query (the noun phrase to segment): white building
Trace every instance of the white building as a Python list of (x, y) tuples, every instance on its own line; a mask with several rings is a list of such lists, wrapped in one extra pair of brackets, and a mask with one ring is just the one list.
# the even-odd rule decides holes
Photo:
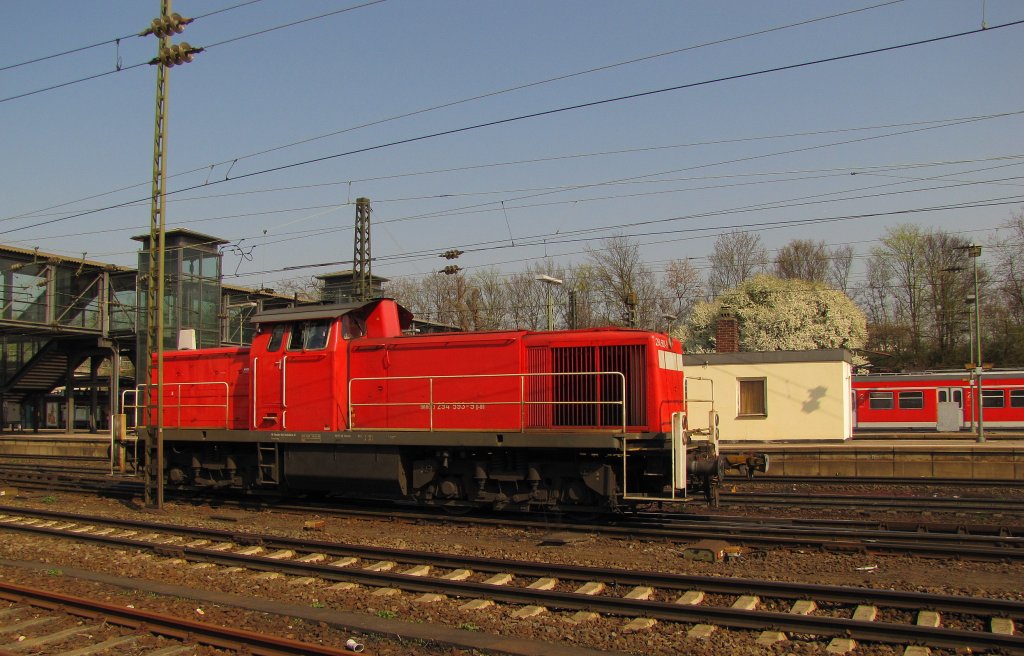
[[(705, 413), (713, 407), (718, 414), (720, 439), (724, 442), (747, 441), (801, 441), (846, 440), (852, 438), (853, 422), (851, 402), (852, 354), (843, 348), (800, 351), (744, 352), (689, 354), (683, 356), (688, 411), (692, 415)], [(694, 417), (694, 421), (705, 426), (706, 419)]]

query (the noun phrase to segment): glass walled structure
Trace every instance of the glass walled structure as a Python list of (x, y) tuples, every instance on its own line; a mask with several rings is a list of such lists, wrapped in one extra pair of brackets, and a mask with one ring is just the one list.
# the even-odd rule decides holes
[[(163, 307), (164, 319), (164, 348), (170, 350), (177, 349), (180, 330), (195, 329), (197, 348), (218, 347), (221, 342), (220, 310), (221, 296), (221, 256), (219, 246), (227, 244), (226, 240), (183, 229), (177, 229), (165, 232), (165, 273)], [(144, 355), (147, 332), (146, 294), (150, 254), (150, 235), (132, 237), (144, 245), (139, 253), (138, 302), (138, 353)]]

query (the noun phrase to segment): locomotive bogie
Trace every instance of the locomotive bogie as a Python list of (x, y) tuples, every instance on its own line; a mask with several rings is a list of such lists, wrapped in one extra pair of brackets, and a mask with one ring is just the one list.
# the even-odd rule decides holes
[[(242, 441), (220, 443), (173, 441), (166, 446), (165, 479), (168, 484), (185, 488), (231, 488), (239, 491), (316, 492), (344, 499), (382, 499), (443, 506), (458, 505), (497, 508), (564, 510), (583, 508), (609, 510), (620, 507), (621, 459), (616, 454), (557, 449), (425, 449), (413, 447), (249, 443)], [(634, 475), (640, 488), (651, 493), (662, 493), (668, 463), (656, 455), (650, 458), (636, 458)]]

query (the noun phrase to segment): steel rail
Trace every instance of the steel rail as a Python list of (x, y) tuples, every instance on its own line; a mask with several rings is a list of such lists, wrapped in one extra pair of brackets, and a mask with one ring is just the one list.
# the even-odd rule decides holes
[[(826, 527), (842, 530), (868, 530), (911, 533), (932, 533), (962, 535), (981, 535), (1001, 537), (1024, 537), (1024, 525), (988, 524), (958, 522), (942, 522), (907, 519), (846, 519), (763, 516), (753, 517), (738, 515), (642, 512), (636, 515), (638, 526), (663, 524), (671, 527), (692, 524), (696, 526), (715, 524), (735, 523), (741, 526), (803, 527), (820, 529)], [(614, 525), (633, 525), (628, 518), (620, 522), (613, 519)]]
[[(227, 566), (243, 566), (249, 569), (356, 582), (371, 586), (400, 588), (408, 591), (483, 598), (509, 603), (536, 605), (566, 610), (588, 610), (611, 615), (648, 617), (670, 622), (707, 623), (738, 629), (773, 629), (827, 636), (842, 635), (861, 640), (889, 642), (910, 642), (938, 647), (971, 647), (979, 649), (1000, 649), (1024, 655), (1024, 636), (999, 634), (819, 616), (707, 606), (693, 606), (674, 603), (507, 586), (290, 561), (260, 556), (247, 556), (198, 547), (160, 547), (146, 541), (76, 534), (72, 537), (149, 549), (169, 556), (190, 558)], [(490, 562), (490, 567), (545, 576), (565, 576), (579, 580), (598, 580), (609, 577), (614, 585), (655, 585), (690, 590), (698, 583), (715, 592), (735, 594), (768, 594), (772, 596), (858, 604), (862, 603), (950, 611), (961, 614), (984, 613), (1013, 618), (1024, 617), (1024, 602), (801, 584), (613, 570), (460, 557), (460, 564)], [(428, 553), (433, 562), (451, 566), (452, 557)], [(396, 550), (375, 550), (377, 557)]]
[[(742, 525), (731, 519), (723, 523), (703, 520), (688, 524), (667, 527), (626, 521), (612, 525), (584, 526), (577, 524), (556, 525), (538, 520), (515, 521), (517, 526), (595, 532), (614, 536), (683, 541), (706, 539), (720, 539), (748, 546), (787, 548), (817, 548), (836, 551), (909, 554), (926, 556), (1001, 562), (1008, 561), (1024, 561), (1024, 538), (1005, 534), (1014, 531), (1000, 531), (999, 535), (985, 535), (926, 533), (909, 530), (902, 531), (839, 529), (833, 526), (819, 527), (803, 525)], [(445, 521), (468, 521), (508, 525), (511, 519), (473, 519), (444, 517)], [(94, 518), (111, 523), (131, 521)], [(386, 516), (395, 517), (392, 510)], [(290, 510), (309, 510), (297, 507)], [(74, 514), (63, 519), (74, 519)]]
[(997, 512), (1005, 514), (1024, 513), (1024, 499), (1012, 498), (987, 498), (973, 497), (941, 498), (918, 496), (897, 497), (872, 495), (861, 495), (779, 492), (721, 492), (720, 497), (722, 504), (732, 504), (755, 505), (762, 504), (801, 507), (844, 507), (902, 509), (917, 511), (982, 512)]
[[(968, 614), (982, 614), (1024, 618), (1024, 601), (825, 585), (725, 577), (705, 576), (489, 558), (477, 556), (459, 556), (435, 552), (399, 549), (242, 533), (217, 529), (199, 529), (159, 523), (75, 516), (68, 513), (32, 511), (26, 514), (50, 515), (57, 519), (84, 521), (91, 525), (104, 524), (219, 540), (244, 545), (260, 545), (266, 548), (289, 549), (302, 553), (321, 553), (335, 557), (352, 556), (367, 560), (389, 560), (409, 564), (426, 564), (447, 569), (468, 569), (489, 573), (508, 573), (528, 577), (551, 577), (582, 582), (601, 581), (616, 586), (648, 585), (670, 590), (687, 590), (697, 587), (707, 591), (728, 594), (758, 594), (791, 599), (813, 598), (820, 601), (853, 604), (871, 603), (894, 608), (924, 608)], [(0, 527), (85, 541), (151, 550), (161, 554), (231, 565), (245, 564), (248, 568), (280, 571), (285, 568), (292, 574), (340, 580), (355, 580), (371, 585), (423, 582), (424, 577), (283, 560), (257, 556), (244, 556), (203, 547), (163, 544), (133, 538), (77, 532), (73, 533), (47, 526), (1, 522)]]
[(341, 656), (352, 653), (346, 650), (281, 638), (259, 633), (190, 620), (69, 595), (7, 583), (0, 582), (0, 598), (29, 604), (36, 607), (64, 612), (73, 615), (94, 618), (101, 616), (105, 622), (185, 641), (195, 641), (208, 646), (248, 653), (257, 656)]
[(793, 476), (765, 474), (758, 474), (755, 478), (751, 479), (741, 474), (726, 474), (725, 481), (730, 483), (785, 484), (867, 485), (900, 486), (969, 487), (1016, 487), (1020, 485), (1020, 481), (1016, 479), (978, 479), (917, 477), (907, 478), (876, 476)]

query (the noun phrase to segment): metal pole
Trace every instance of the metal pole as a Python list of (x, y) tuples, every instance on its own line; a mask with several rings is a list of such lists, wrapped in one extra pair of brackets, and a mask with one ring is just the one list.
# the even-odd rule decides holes
[(982, 348), (980, 314), (980, 304), (978, 269), (978, 259), (981, 254), (981, 246), (971, 245), (969, 249), (969, 254), (972, 258), (973, 264), (975, 295), (975, 331), (977, 360), (976, 364), (976, 373), (978, 404), (977, 442), (982, 444), (986, 441), (984, 433), (983, 405), (982, 360)]
[(547, 322), (547, 331), (553, 331), (553, 304), (550, 284), (546, 288), (546, 300)]
[[(147, 283), (147, 349), (145, 365), (148, 372), (149, 390), (155, 390), (156, 417), (154, 426), (149, 400), (147, 404), (147, 425), (153, 425), (147, 436), (147, 450), (145, 500), (148, 506), (162, 509), (164, 504), (163, 470), (164, 466), (163, 441), (164, 408), (163, 397), (164, 369), (164, 307), (166, 211), (166, 114), (169, 77), (168, 67), (161, 61), (157, 65), (157, 88), (151, 209), (149, 276)], [(161, 17), (171, 16), (171, 0), (161, 0)], [(170, 36), (165, 34), (159, 37), (158, 56), (170, 43)], [(151, 370), (153, 352), (157, 355), (155, 372)]]
[(539, 274), (535, 276), (535, 280), (546, 285), (546, 303), (547, 325), (547, 331), (553, 330), (553, 301), (551, 291), (551, 285), (563, 285), (563, 280), (544, 274)]
[[(971, 390), (975, 390), (975, 386), (974, 381), (975, 373), (973, 368), (975, 364), (974, 349), (974, 326), (973, 317), (969, 312), (968, 316), (969, 340), (970, 361), (972, 368), (970, 374), (971, 379), (970, 386)], [(976, 398), (971, 405), (971, 411), (970, 422), (972, 430), (976, 430), (976, 422), (977, 406), (979, 402)]]

